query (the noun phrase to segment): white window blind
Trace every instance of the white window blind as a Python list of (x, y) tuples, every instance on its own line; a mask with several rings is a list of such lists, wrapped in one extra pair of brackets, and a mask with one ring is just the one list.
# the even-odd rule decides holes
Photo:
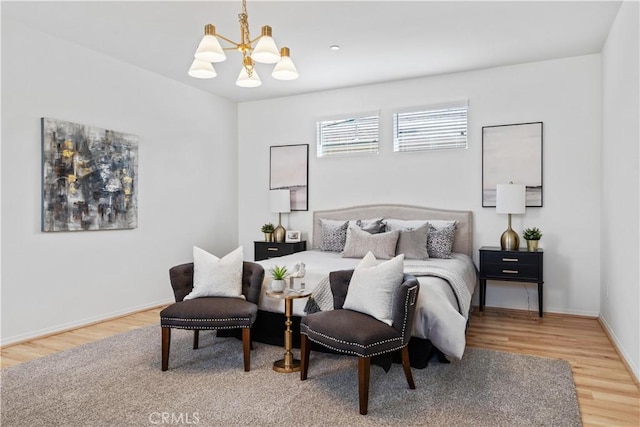
[(467, 113), (468, 105), (467, 101), (424, 107), (418, 110), (397, 112), (393, 116), (394, 152), (418, 151), (435, 149), (458, 148), (467, 148)]
[(366, 113), (365, 115), (338, 119), (326, 120), (317, 122), (317, 157), (325, 157), (355, 154), (378, 154), (379, 130), (379, 113)]

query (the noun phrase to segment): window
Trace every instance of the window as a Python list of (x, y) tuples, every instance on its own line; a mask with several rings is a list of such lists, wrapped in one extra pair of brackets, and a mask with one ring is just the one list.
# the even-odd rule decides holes
[(468, 101), (425, 107), (418, 110), (396, 112), (393, 117), (394, 152), (401, 152), (451, 148), (467, 148), (467, 117)]
[(360, 116), (337, 119), (327, 120), (317, 122), (317, 157), (325, 157), (356, 154), (378, 154), (379, 128), (379, 114), (377, 113), (366, 113)]

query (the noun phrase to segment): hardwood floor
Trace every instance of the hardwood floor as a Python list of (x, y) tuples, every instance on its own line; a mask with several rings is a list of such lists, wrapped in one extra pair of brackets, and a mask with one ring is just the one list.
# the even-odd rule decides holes
[[(467, 335), (469, 346), (507, 352), (568, 360), (572, 368), (584, 426), (640, 426), (640, 393), (637, 385), (621, 360), (599, 323), (596, 319), (565, 315), (547, 314), (540, 320), (535, 312), (526, 312), (487, 308), (484, 315), (479, 314), (476, 307)], [(1, 350), (1, 368), (10, 366), (140, 327), (158, 323), (161, 307), (66, 332), (7, 347)]]

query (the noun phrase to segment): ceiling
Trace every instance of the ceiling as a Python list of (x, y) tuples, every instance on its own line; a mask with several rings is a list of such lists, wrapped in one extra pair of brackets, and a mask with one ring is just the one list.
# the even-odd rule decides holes
[[(240, 53), (229, 52), (226, 61), (215, 65), (218, 75), (215, 79), (200, 80), (189, 77), (187, 72), (206, 23), (214, 24), (218, 33), (237, 41), (240, 33), (237, 15), (241, 9), (241, 0), (230, 1), (162, 1), (2, 2), (2, 21), (10, 20), (236, 102), (256, 100), (390, 81), (595, 53), (600, 53), (620, 5), (620, 1), (352, 1), (247, 1), (251, 37), (258, 36), (262, 25), (272, 25), (274, 38), (279, 47), (288, 46), (301, 77), (294, 81), (278, 81), (270, 77), (272, 65), (258, 64), (257, 69), (264, 84), (257, 88), (240, 88), (235, 85), (241, 62)], [(340, 51), (329, 50), (331, 44), (341, 45)]]

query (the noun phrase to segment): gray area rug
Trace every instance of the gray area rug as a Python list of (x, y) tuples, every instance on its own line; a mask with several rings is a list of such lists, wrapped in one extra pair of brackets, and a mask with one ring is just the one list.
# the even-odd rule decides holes
[(378, 425), (401, 426), (580, 426), (581, 421), (572, 374), (566, 361), (508, 354), (488, 350), (468, 349), (462, 360), (447, 364), (434, 363), (422, 370), (413, 369), (417, 390), (409, 390), (400, 365), (394, 364), (388, 373), (372, 365), (369, 414), (361, 417), (358, 412), (358, 385), (356, 360), (352, 357), (313, 352), (307, 381), (300, 381), (299, 373), (285, 374), (273, 371), (272, 363), (283, 356), (283, 348), (256, 343), (252, 356), (250, 372), (243, 372), (241, 341), (231, 338), (217, 338), (210, 332), (201, 332), (200, 350), (192, 350), (192, 331), (173, 330), (169, 371), (160, 370), (160, 326), (150, 326), (2, 370), (1, 375), (1, 423), (2, 427), (21, 426), (148, 426), (171, 425), (226, 426), (246, 425), (257, 426), (368, 426)]

